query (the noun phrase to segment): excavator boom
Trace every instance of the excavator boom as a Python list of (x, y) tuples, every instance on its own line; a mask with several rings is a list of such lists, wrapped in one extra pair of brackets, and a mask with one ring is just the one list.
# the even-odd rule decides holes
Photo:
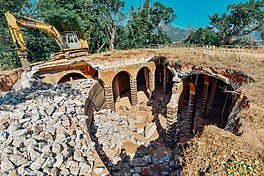
[[(27, 59), (27, 53), (26, 46), (24, 41), (23, 36), (18, 25), (16, 21), (16, 19), (11, 13), (7, 12), (5, 14), (8, 24), (9, 29), (12, 37), (12, 39), (16, 47), (16, 50), (18, 54), (23, 70), (27, 71), (30, 70), (30, 64)], [(20, 47), (17, 46), (19, 45)]]
[(56, 53), (52, 54), (52, 55), (54, 59), (69, 58), (87, 55), (88, 53), (88, 45), (87, 41), (81, 40), (79, 40), (76, 33), (74, 32), (65, 32), (61, 34), (60, 34), (56, 28), (51, 25), (47, 24), (44, 23), (38, 20), (34, 19), (25, 16), (22, 18), (26, 20), (17, 20), (10, 12), (6, 12), (5, 14), (8, 24), (11, 33), (12, 39), (17, 48), (16, 50), (17, 50), (22, 66), (23, 70), (28, 70), (28, 65), (30, 65), (28, 61), (27, 60), (27, 51), (26, 47), (20, 27), (21, 26), (37, 29), (45, 31), (48, 35), (52, 35), (54, 39), (57, 43), (59, 46), (61, 50), (61, 52)]

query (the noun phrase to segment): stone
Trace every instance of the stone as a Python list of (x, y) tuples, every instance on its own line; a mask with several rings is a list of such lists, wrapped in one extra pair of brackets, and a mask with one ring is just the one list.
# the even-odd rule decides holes
[(34, 149), (33, 150), (30, 146), (28, 149), (27, 147), (27, 150), (30, 156), (30, 159), (33, 161), (37, 159), (40, 155), (40, 153)]
[(63, 150), (62, 146), (58, 143), (55, 142), (52, 146), (52, 152), (55, 153), (59, 153)]
[(30, 121), (31, 119), (29, 116), (28, 118), (20, 119), (19, 118), (19, 123), (24, 123)]
[(132, 134), (132, 138), (133, 137), (137, 140), (146, 144), (148, 144), (148, 142), (149, 142), (147, 138), (146, 138), (140, 134), (133, 132)]
[(50, 146), (46, 145), (47, 146), (43, 146), (41, 150), (41, 152), (45, 155), (49, 155), (51, 153)]
[(18, 120), (23, 118), (24, 116), (24, 112), (23, 111), (19, 111), (19, 112), (10, 113), (10, 119), (14, 120)]
[(2, 116), (2, 114), (0, 114), (2, 117), (0, 119), (0, 124), (5, 125), (5, 124), (10, 122), (10, 119), (7, 117)]
[(153, 155), (152, 160), (154, 164), (161, 164), (167, 162), (169, 162), (172, 158), (172, 156), (170, 152), (163, 148), (158, 148), (158, 149), (154, 151)]
[(31, 111), (32, 115), (31, 116), (32, 121), (34, 122), (40, 119), (40, 116), (38, 111), (36, 110)]
[(64, 156), (60, 153), (57, 153), (55, 158), (56, 160), (56, 161), (53, 166), (54, 167), (58, 167), (59, 169), (62, 164), (64, 160)]
[(136, 173), (141, 173), (141, 167), (135, 167), (134, 170)]
[(99, 175), (101, 175), (103, 173), (104, 169), (104, 167), (98, 167), (94, 169), (94, 172)]
[(11, 136), (16, 137), (22, 136), (26, 134), (28, 132), (27, 129), (23, 129), (19, 130), (13, 131), (13, 133), (11, 133)]
[(150, 138), (155, 132), (157, 129), (156, 123), (151, 123), (153, 124), (147, 124), (145, 130), (145, 136), (146, 138)]
[(80, 171), (79, 175), (87, 175), (92, 172), (92, 168), (89, 164), (81, 162), (79, 163)]
[(64, 97), (60, 96), (55, 96), (54, 99), (54, 103), (57, 104), (58, 104), (64, 100)]
[(21, 175), (25, 175), (25, 167), (28, 165), (21, 165), (21, 166), (17, 168), (18, 174)]
[(7, 155), (2, 154), (1, 159), (1, 166), (0, 164), (1, 168), (1, 174), (2, 174), (7, 171), (15, 168), (14, 164), (8, 159)]
[(80, 161), (84, 160), (83, 159), (81, 155), (81, 152), (78, 151), (74, 151), (73, 159), (80, 162)]
[(7, 138), (8, 137), (8, 133), (5, 131), (0, 131), (0, 141), (1, 143), (5, 141)]
[(135, 173), (131, 176), (140, 176), (140, 174), (139, 173)]
[(78, 106), (82, 106), (82, 102), (78, 100), (75, 100), (75, 104)]
[(70, 175), (70, 173), (69, 169), (68, 169), (64, 167), (60, 173), (62, 174), (60, 175), (66, 175), (64, 176)]
[(16, 167), (21, 166), (23, 164), (27, 163), (28, 162), (23, 156), (16, 154), (12, 154), (9, 158)]
[(32, 164), (31, 162), (30, 168), (35, 171), (39, 170), (42, 166), (46, 160), (47, 159), (42, 156), (44, 155), (42, 155), (36, 159)]
[(48, 108), (46, 110), (47, 115), (52, 116), (53, 113), (55, 112), (56, 108), (53, 104), (50, 104)]
[(135, 158), (134, 157), (137, 151), (139, 146), (137, 146), (139, 145), (132, 142), (123, 142), (122, 146), (121, 148), (125, 150), (126, 154), (130, 156), (131, 158)]
[(70, 167), (70, 173), (74, 175), (79, 175), (80, 167)]
[(52, 168), (50, 172), (51, 172), (51, 176), (57, 176), (58, 175), (59, 169), (57, 167), (53, 167), (55, 168)]
[(142, 158), (133, 158), (129, 163), (129, 165), (136, 167), (142, 166), (146, 166), (148, 164), (144, 162)]
[(56, 159), (52, 157), (51, 157), (47, 158), (47, 159), (43, 164), (41, 168), (44, 168), (42, 169), (47, 168), (51, 168), (54, 164), (56, 161)]

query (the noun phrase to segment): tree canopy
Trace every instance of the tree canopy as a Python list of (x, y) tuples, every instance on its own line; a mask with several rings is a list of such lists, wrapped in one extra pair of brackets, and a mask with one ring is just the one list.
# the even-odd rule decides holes
[[(33, 4), (29, 0), (25, 1), (20, 0), (8, 1), (0, 0), (1, 10), (0, 22), (1, 34), (3, 41), (0, 45), (0, 70), (19, 66), (18, 57), (15, 51), (4, 14), (5, 12), (9, 11), (20, 20), (20, 15), (25, 15), (51, 25), (55, 27), (59, 32), (70, 31), (76, 31), (80, 39), (87, 40), (89, 45), (89, 52), (93, 53), (99, 51), (118, 49), (143, 48), (152, 43), (163, 43), (170, 42), (163, 29), (166, 25), (171, 24), (176, 17), (172, 8), (166, 7), (161, 3), (157, 2), (151, 5), (150, 0), (145, 0), (144, 6), (135, 10), (131, 7), (130, 15), (126, 16), (124, 10), (125, 1), (119, 0), (39, 0)], [(35, 29), (29, 29), (22, 26), (23, 30), (23, 34), (29, 54), (29, 61), (37, 61), (49, 58), (50, 54), (60, 50), (57, 44), (53, 41), (51, 36), (48, 36), (45, 32)]]
[(211, 21), (210, 23), (211, 27), (216, 29), (220, 42), (221, 45), (233, 44), (235, 40), (239, 37), (241, 37), (247, 35), (253, 31), (261, 31), (263, 30), (264, 22), (264, 1), (256, 1), (252, 0), (248, 2), (243, 4), (243, 3), (229, 5), (226, 12), (221, 15), (219, 14), (215, 14), (209, 17)]

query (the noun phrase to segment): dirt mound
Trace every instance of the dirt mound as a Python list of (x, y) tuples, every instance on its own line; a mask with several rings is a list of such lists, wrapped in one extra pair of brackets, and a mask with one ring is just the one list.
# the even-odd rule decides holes
[(18, 68), (20, 69), (10, 70), (12, 71), (6, 71), (0, 72), (0, 92), (6, 92), (10, 90), (11, 90), (11, 89), (15, 83), (21, 76), (22, 72), (23, 72), (22, 69)]

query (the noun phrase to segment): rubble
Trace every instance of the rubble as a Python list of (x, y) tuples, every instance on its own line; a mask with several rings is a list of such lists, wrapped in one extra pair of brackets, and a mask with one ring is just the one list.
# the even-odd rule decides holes
[[(49, 84), (40, 83), (36, 81), (30, 82), (20, 90), (1, 93), (0, 110), (0, 126), (1, 130), (0, 135), (1, 161), (0, 165), (1, 169), (1, 175), (29, 175), (67, 175), (71, 174), (76, 175), (80, 174), (88, 176), (91, 171), (94, 160), (88, 160), (85, 156), (93, 154), (93, 145), (85, 131), (86, 129), (85, 124), (81, 121), (85, 120), (84, 112), (83, 108), (85, 99), (80, 97), (87, 95), (88, 87), (92, 87), (93, 81), (89, 80), (80, 82), (77, 81), (70, 84), (68, 83), (53, 86)], [(85, 90), (81, 89), (85, 86)], [(82, 137), (80, 141), (80, 133)]]
[[(112, 175), (179, 175), (182, 167), (178, 160), (178, 155), (174, 154), (173, 150), (165, 146), (163, 139), (158, 137), (157, 121), (147, 121), (149, 119), (136, 114), (129, 116), (121, 115), (110, 110), (102, 110), (95, 113), (92, 131), (93, 140), (96, 144), (97, 151)], [(141, 107), (143, 114), (148, 114), (146, 107)]]

